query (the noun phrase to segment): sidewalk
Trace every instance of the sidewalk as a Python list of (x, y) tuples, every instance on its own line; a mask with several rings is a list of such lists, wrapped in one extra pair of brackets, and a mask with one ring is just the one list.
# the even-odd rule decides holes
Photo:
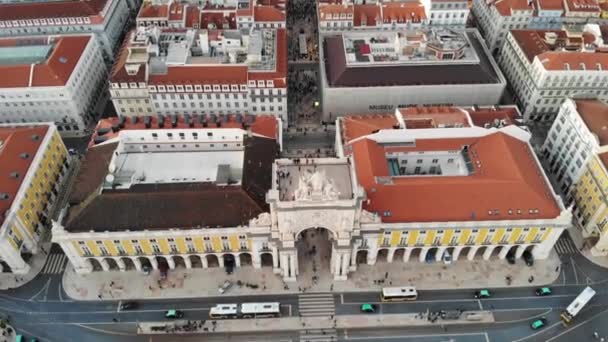
[(40, 246), (41, 250), (37, 255), (33, 255), (29, 263), (31, 270), (26, 274), (0, 273), (0, 290), (5, 290), (10, 289), (17, 288), (24, 285), (29, 282), (37, 276), (45, 265), (49, 252), (51, 248), (51, 243), (44, 243)]
[[(155, 271), (148, 275), (135, 271), (126, 271), (95, 272), (78, 276), (70, 265), (63, 276), (63, 287), (68, 296), (76, 300), (111, 300), (136, 299), (211, 297), (219, 296), (218, 287), (228, 279), (235, 284), (223, 296), (274, 294), (286, 294), (304, 292), (348, 292), (379, 291), (382, 287), (412, 285), (420, 289), (463, 289), (505, 287), (505, 276), (509, 275), (513, 278), (511, 286), (537, 286), (554, 282), (560, 274), (555, 271), (560, 261), (553, 251), (548, 259), (536, 261), (533, 267), (527, 267), (521, 259), (514, 265), (510, 265), (504, 260), (495, 259), (491, 260), (458, 261), (449, 265), (438, 263), (430, 264), (415, 262), (378, 263), (374, 266), (360, 265), (357, 271), (351, 273), (347, 281), (333, 281), (327, 270), (312, 274), (303, 268), (297, 283), (284, 283), (281, 277), (273, 274), (271, 268), (255, 269), (251, 267), (237, 268), (232, 275), (227, 275), (221, 268), (197, 269), (178, 268), (170, 271), (167, 279), (161, 280), (159, 272)], [(534, 281), (530, 284), (527, 279), (534, 274)], [(237, 285), (237, 281), (242, 281), (242, 286)], [(247, 286), (244, 284), (250, 284), (258, 287)]]
[(489, 324), (495, 321), (493, 315), (490, 311), (469, 311), (462, 314), (461, 318), (451, 320), (439, 318), (435, 321), (430, 321), (417, 313), (401, 314), (388, 314), (376, 315), (372, 314), (350, 315), (339, 315), (332, 319), (328, 317), (309, 317), (305, 318), (295, 317), (278, 318), (209, 320), (200, 321), (146, 322), (139, 323), (137, 329), (138, 334), (182, 334), (205, 333), (238, 333), (268, 331), (279, 332), (308, 330), (355, 329), (435, 326), (447, 326), (473, 324)]
[(608, 256), (593, 256), (589, 248), (584, 248), (581, 252), (582, 255), (590, 261), (595, 264), (602, 267), (607, 268), (608, 268)]

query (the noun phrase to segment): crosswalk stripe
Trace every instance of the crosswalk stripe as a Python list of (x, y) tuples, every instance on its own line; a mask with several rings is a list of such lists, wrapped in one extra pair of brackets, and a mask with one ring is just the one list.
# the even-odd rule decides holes
[(567, 238), (561, 238), (556, 242), (555, 247), (556, 252), (560, 255), (568, 255), (575, 254), (578, 252), (576, 247), (571, 239)]
[(66, 263), (67, 259), (67, 257), (63, 254), (54, 253), (49, 256), (45, 265), (43, 268), (42, 273), (45, 274), (55, 274), (60, 273), (63, 269)]
[(298, 296), (298, 305), (299, 311), (302, 316), (326, 316), (335, 315), (335, 305), (334, 298), (332, 294), (304, 294)]

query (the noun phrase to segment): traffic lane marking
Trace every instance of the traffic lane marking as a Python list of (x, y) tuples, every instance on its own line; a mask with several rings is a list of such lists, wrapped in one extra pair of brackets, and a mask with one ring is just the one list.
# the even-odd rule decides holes
[[(405, 304), (426, 303), (461, 302), (474, 302), (479, 300), (474, 298), (470, 298), (468, 299), (448, 299), (426, 300), (400, 301), (402, 302), (384, 302), (380, 301), (372, 302), (345, 302), (341, 305), (350, 305), (373, 304), (397, 304), (401, 305)], [(495, 301), (514, 300), (528, 300), (532, 299), (543, 300), (550, 300), (551, 298), (555, 298), (576, 297), (576, 294), (564, 294), (562, 295), (538, 296), (512, 297), (497, 297), (487, 298), (483, 299), (483, 302)]]
[(372, 336), (352, 336), (352, 331), (349, 336), (345, 336), (345, 340), (357, 340), (380, 339), (405, 339), (428, 338), (433, 338), (442, 337), (444, 338), (449, 337), (478, 336), (485, 338), (486, 332), (470, 333), (463, 333), (441, 334), (428, 334), (406, 335), (394, 335)]

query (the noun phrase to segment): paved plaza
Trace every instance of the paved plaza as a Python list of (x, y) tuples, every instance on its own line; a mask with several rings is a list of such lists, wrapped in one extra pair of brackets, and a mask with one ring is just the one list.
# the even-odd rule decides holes
[[(448, 265), (442, 263), (398, 262), (378, 262), (374, 265), (359, 265), (358, 270), (350, 274), (347, 281), (335, 281), (328, 270), (329, 266), (328, 255), (321, 252), (301, 259), (300, 274), (297, 282), (286, 282), (269, 267), (258, 269), (248, 266), (235, 269), (234, 273), (228, 275), (223, 268), (187, 269), (180, 267), (169, 271), (166, 279), (161, 279), (159, 271), (153, 271), (149, 275), (136, 271), (109, 271), (78, 275), (70, 265), (63, 276), (63, 287), (67, 294), (75, 300), (108, 300), (206, 297), (219, 296), (219, 288), (227, 279), (234, 284), (224, 295), (231, 296), (273, 294), (288, 294), (306, 292), (326, 292), (330, 291), (345, 292), (379, 291), (382, 287), (412, 285), (420, 289), (463, 289), (507, 287), (505, 276), (511, 276), (511, 287), (544, 285), (554, 282), (559, 277), (559, 259), (554, 252), (547, 260), (537, 260), (532, 267), (526, 267), (521, 259), (514, 265), (510, 265), (504, 260), (491, 260), (457, 261)], [(533, 274), (534, 280), (529, 281)]]

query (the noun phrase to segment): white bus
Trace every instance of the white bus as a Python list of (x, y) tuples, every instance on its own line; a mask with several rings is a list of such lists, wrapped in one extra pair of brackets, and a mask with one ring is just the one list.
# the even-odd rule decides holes
[(382, 301), (400, 301), (417, 300), (417, 292), (415, 287), (391, 287), (389, 288), (383, 288), (381, 296)]
[(238, 304), (219, 304), (211, 308), (209, 314), (210, 318), (218, 319), (233, 318), (238, 317)]
[(219, 304), (211, 308), (208, 316), (213, 319), (243, 318), (255, 318), (276, 317), (280, 316), (280, 303), (276, 302), (265, 302), (260, 303), (227, 304)]
[(572, 321), (589, 301), (595, 296), (596, 292), (591, 287), (587, 286), (560, 315), (562, 321), (565, 326), (569, 325)]
[(277, 302), (269, 302), (267, 303), (245, 303), (241, 304), (241, 314), (243, 318), (250, 318), (257, 317), (255, 318), (272, 317), (276, 317), (280, 316), (280, 304)]

